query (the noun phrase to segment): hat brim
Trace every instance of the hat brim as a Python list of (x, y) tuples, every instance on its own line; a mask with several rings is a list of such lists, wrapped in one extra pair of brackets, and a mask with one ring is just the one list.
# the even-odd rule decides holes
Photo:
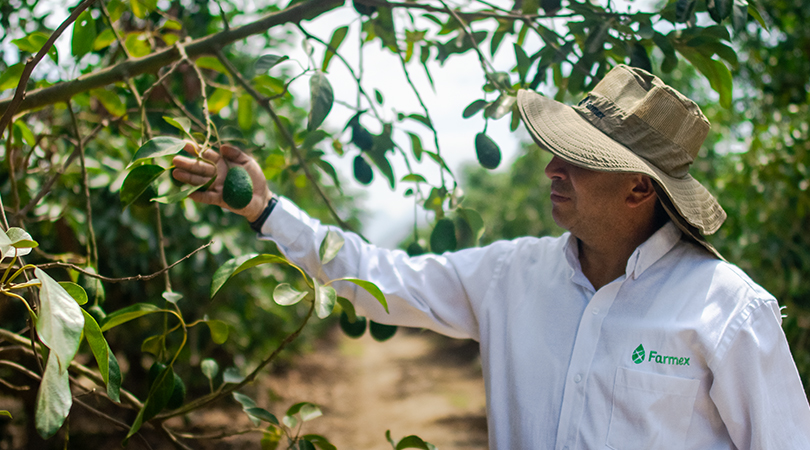
[(715, 233), (726, 218), (726, 213), (707, 189), (690, 175), (679, 178), (670, 176), (597, 128), (572, 107), (528, 90), (519, 90), (518, 95), (518, 109), (525, 125), (535, 141), (542, 147), (571, 164), (597, 171), (642, 173), (649, 176), (660, 184), (681, 216), (704, 235), (709, 235)]

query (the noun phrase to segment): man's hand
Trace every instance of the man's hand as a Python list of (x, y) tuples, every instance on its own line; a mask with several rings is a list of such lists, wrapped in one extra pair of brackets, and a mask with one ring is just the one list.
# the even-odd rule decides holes
[[(219, 153), (208, 148), (201, 156), (205, 161), (182, 156), (175, 156), (172, 163), (176, 166), (172, 176), (179, 181), (193, 185), (202, 185), (206, 183), (216, 174), (216, 180), (205, 190), (199, 190), (191, 194), (190, 198), (195, 201), (219, 206), (245, 217), (248, 221), (253, 222), (259, 217), (272, 196), (261, 168), (255, 160), (234, 146), (222, 145)], [(253, 196), (249, 204), (244, 208), (235, 210), (227, 205), (222, 199), (223, 183), (229, 168), (239, 166), (244, 168), (250, 176), (253, 186)], [(191, 143), (187, 143), (185, 149), (188, 153), (197, 154), (197, 147)]]

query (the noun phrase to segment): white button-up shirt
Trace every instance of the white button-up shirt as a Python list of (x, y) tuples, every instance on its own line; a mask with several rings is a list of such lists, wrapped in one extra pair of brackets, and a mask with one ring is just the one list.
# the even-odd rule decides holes
[(319, 246), (328, 229), (282, 198), (262, 228), (262, 235), (275, 241), (284, 254), (322, 282), (348, 276), (372, 281), (386, 294), (390, 314), (371, 296), (351, 283), (334, 283), (339, 295), (352, 299), (361, 314), (382, 323), (428, 328), (453, 337), (476, 339), (480, 344), (486, 389), (491, 450), (656, 449), (810, 449), (810, 409), (781, 327), (781, 316), (777, 301), (735, 266), (714, 258), (702, 249), (681, 239), (681, 232), (669, 222), (630, 255), (625, 274), (596, 291), (580, 269), (577, 241), (568, 234), (555, 238), (522, 238), (456, 252), (410, 258), (402, 251), (376, 248), (350, 233), (344, 233), (345, 243), (337, 258), (322, 267), (318, 262)]

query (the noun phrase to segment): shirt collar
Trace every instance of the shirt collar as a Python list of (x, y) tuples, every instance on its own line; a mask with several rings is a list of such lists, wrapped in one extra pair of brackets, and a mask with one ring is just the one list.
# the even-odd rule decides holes
[[(627, 278), (637, 278), (646, 270), (672, 249), (681, 238), (682, 233), (672, 221), (668, 222), (660, 228), (646, 241), (637, 247), (628, 260), (625, 274)], [(567, 232), (568, 236), (564, 249), (564, 253), (567, 261), (572, 270), (571, 281), (584, 286), (592, 286), (581, 270), (581, 266), (578, 256), (578, 249), (577, 238)]]
[(672, 221), (669, 221), (660, 228), (646, 241), (639, 246), (629, 258), (626, 269), (626, 276), (629, 278), (638, 278), (648, 268), (660, 259), (674, 247), (681, 238), (682, 233)]

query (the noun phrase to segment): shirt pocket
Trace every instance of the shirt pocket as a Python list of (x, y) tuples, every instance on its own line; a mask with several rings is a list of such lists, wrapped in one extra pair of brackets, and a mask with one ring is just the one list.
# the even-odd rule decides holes
[(618, 367), (614, 387), (612, 409), (606, 445), (613, 450), (645, 450), (649, 449), (664, 450), (675, 450), (684, 448), (687, 432), (690, 424), (700, 380), (683, 378), (639, 371)]

